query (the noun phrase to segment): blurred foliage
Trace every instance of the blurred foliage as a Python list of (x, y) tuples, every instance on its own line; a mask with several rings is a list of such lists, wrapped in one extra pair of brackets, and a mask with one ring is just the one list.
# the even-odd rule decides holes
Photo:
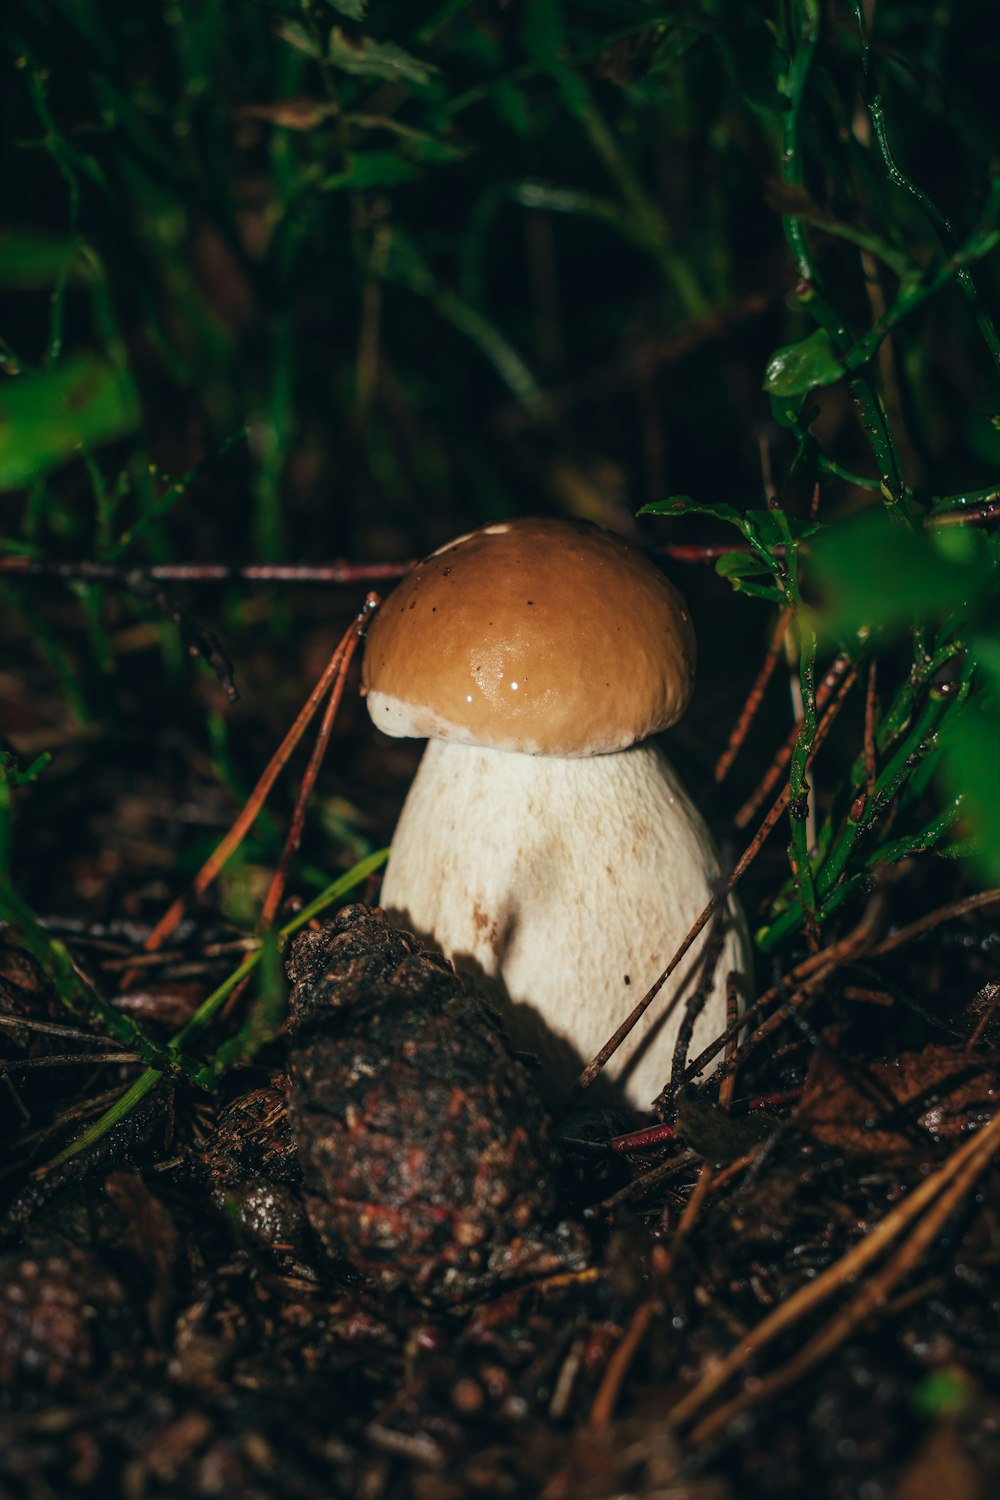
[[(202, 0), (122, 6), (109, 0), (10, 0), (4, 14), (6, 227), (0, 242), (0, 284), (9, 294), (0, 343), (0, 486), (0, 551), (47, 559), (275, 561), (283, 557), (406, 557), (490, 517), (538, 511), (579, 514), (630, 531), (635, 510), (678, 519), (647, 535), (715, 541), (733, 527), (741, 549), (718, 560), (751, 629), (766, 632), (765, 606), (791, 609), (801, 668), (803, 726), (792, 762), (791, 879), (766, 919), (762, 942), (776, 942), (866, 889), (879, 865), (974, 836), (985, 872), (1000, 879), (1000, 786), (989, 765), (996, 733), (996, 549), (988, 533), (1000, 495), (1000, 340), (997, 336), (1000, 126), (996, 85), (1000, 35), (983, 0), (922, 8), (891, 0), (658, 3), (654, 0), (528, 0), (524, 3), (365, 4), (360, 0)], [(817, 726), (816, 661), (836, 646), (863, 670), (879, 661), (876, 781), (861, 754), (826, 798), (816, 849), (806, 848), (807, 766)], [(114, 675), (103, 591), (79, 584), (78, 598), (102, 681)], [(37, 617), (38, 649), (81, 719), (88, 695)], [(7, 601), (23, 612), (31, 582), (7, 583)]]

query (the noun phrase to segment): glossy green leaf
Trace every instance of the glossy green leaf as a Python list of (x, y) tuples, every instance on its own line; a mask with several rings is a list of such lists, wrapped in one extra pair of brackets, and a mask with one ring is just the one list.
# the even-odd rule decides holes
[(974, 840), (977, 860), (987, 880), (1000, 883), (1000, 779), (997, 775), (997, 762), (1000, 751), (1000, 706), (995, 698), (978, 698), (961, 707), (944, 726), (940, 734), (943, 778), (951, 798), (962, 798), (963, 824)]
[(731, 580), (740, 577), (747, 577), (768, 572), (766, 564), (755, 554), (743, 552), (724, 553), (715, 561), (715, 569), (718, 575)]
[(438, 71), (434, 65), (420, 60), (393, 43), (379, 43), (368, 37), (350, 38), (338, 27), (333, 27), (327, 45), (326, 60), (334, 66), (354, 75), (391, 81), (405, 80), (418, 85), (428, 84)]
[(127, 372), (98, 355), (84, 354), (67, 360), (44, 373), (19, 375), (0, 386), (0, 489), (18, 488), (70, 459), (84, 448), (92, 448), (132, 433), (139, 424), (140, 412), (135, 390)]
[(671, 516), (692, 513), (714, 518), (742, 528), (742, 516), (735, 508), (724, 503), (698, 501), (687, 495), (674, 495), (660, 501), (654, 501), (642, 506), (637, 514), (644, 515)]
[(918, 621), (932, 621), (952, 612), (968, 615), (985, 599), (995, 580), (988, 538), (973, 528), (914, 531), (892, 520), (879, 508), (824, 532), (811, 548), (811, 570), (821, 590), (821, 620), (834, 635), (847, 638), (864, 629), (904, 628)]
[(786, 397), (804, 394), (817, 386), (832, 384), (844, 376), (845, 371), (834, 350), (828, 334), (821, 328), (806, 338), (777, 350), (768, 362), (763, 388), (773, 396)]

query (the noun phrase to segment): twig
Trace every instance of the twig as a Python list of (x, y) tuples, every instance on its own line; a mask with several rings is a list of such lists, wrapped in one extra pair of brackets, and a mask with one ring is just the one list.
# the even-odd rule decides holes
[(114, 1046), (115, 1039), (99, 1036), (87, 1031), (53, 1022), (49, 1022), (13, 1015), (0, 1015), (0, 1026), (14, 1030), (21, 1029), (59, 1036), (66, 1039), (85, 1041), (92, 1045)]
[(930, 527), (977, 524), (983, 524), (1000, 518), (1000, 500), (994, 500), (962, 509), (938, 512), (926, 518), (925, 524)]
[(946, 1216), (1000, 1147), (1000, 1115), (996, 1116), (953, 1152), (947, 1161), (885, 1216), (862, 1240), (812, 1281), (807, 1283), (766, 1317), (667, 1414), (670, 1426), (682, 1427), (750, 1360), (781, 1334), (863, 1272), (949, 1185), (954, 1189), (946, 1194), (947, 1207), (943, 1216), (934, 1215), (930, 1234), (922, 1234), (918, 1249), (926, 1248)]
[(18, 1059), (0, 1058), (0, 1074), (33, 1069), (81, 1064), (96, 1065), (126, 1063), (140, 1063), (143, 1059), (135, 1052), (119, 1052), (118, 1053), (68, 1054), (54, 1054), (43, 1057)]
[[(758, 853), (787, 807), (789, 790), (787, 786), (780, 794), (723, 886), (713, 896), (694, 924), (667, 966), (628, 1016), (576, 1079), (573, 1088), (582, 1090), (590, 1086), (605, 1064), (629, 1034), (720, 906), (727, 898)], [(855, 680), (856, 670), (852, 668), (842, 682), (839, 692), (819, 723), (813, 745), (813, 756), (817, 752), (828, 734), (846, 694)]]
[(122, 581), (122, 586), (136, 597), (149, 603), (176, 628), (189, 655), (201, 658), (213, 671), (231, 702), (237, 701), (239, 696), (233, 676), (233, 668), (214, 633), (199, 622), (180, 606), (160, 583), (139, 570), (129, 569)]
[(1000, 889), (993, 889), (963, 898), (936, 909), (884, 938), (871, 952), (873, 956), (881, 956), (907, 943), (944, 922), (963, 915), (974, 910), (1000, 902)]
[(730, 1055), (720, 1071), (736, 1070), (758, 1043), (760, 1036), (769, 1034), (797, 1002), (818, 987), (849, 958), (855, 957), (867, 947), (880, 917), (883, 905), (882, 897), (876, 896), (855, 928), (824, 950), (811, 954), (796, 966), (778, 983), (766, 991), (743, 1012), (738, 1019), (708, 1045), (687, 1067), (682, 1084), (689, 1082), (700, 1074), (724, 1047), (737, 1038), (750, 1021), (765, 1011), (785, 993), (789, 996), (786, 1004), (758, 1027), (741, 1047)]
[(783, 641), (792, 615), (791, 608), (785, 608), (779, 614), (764, 660), (731, 733), (725, 750), (717, 761), (714, 774), (716, 782), (722, 782), (728, 773), (759, 709), (780, 655)]
[[(48, 1162), (36, 1170), (37, 1174), (49, 1173), (98, 1141), (162, 1081), (163, 1071), (158, 1068), (147, 1068), (98, 1120)], [(207, 997), (172, 1039), (166, 1050), (171, 1059), (179, 1057), (185, 1044), (216, 1017), (229, 995), (260, 962), (264, 949), (259, 945), (220, 986)], [(367, 856), (329, 886), (282, 927), (278, 934), (279, 943), (286, 940), (330, 905), (340, 900), (384, 863), (388, 850), (381, 850)], [(208, 1089), (217, 1082), (217, 1069), (210, 1063), (195, 1071), (193, 1080)]]
[[(611, 1139), (608, 1144), (613, 1152), (622, 1153), (642, 1150), (672, 1141), (677, 1137), (677, 1124), (664, 1122), (627, 1133)], [(798, 1099), (801, 1094), (800, 1088), (786, 1091), (751, 1097), (740, 1105), (749, 1113), (773, 1108)], [(744, 1014), (733, 1022), (734, 1035), (730, 1036), (727, 1028), (728, 1041), (733, 1043), (735, 1035), (747, 1022)], [(727, 1042), (727, 1061), (730, 1056)], [(774, 995), (777, 991), (769, 991), (770, 996)]]
[(343, 695), (348, 669), (370, 619), (380, 604), (379, 596), (372, 591), (367, 597), (352, 626), (344, 635), (335, 654), (340, 657), (337, 673), (311, 756), (299, 790), (282, 854), (264, 900), (259, 925), (264, 930), (272, 924), (283, 896), (292, 862), (300, 844), (307, 806), (324, 759), (336, 717)]
[(241, 566), (204, 563), (176, 563), (137, 568), (86, 560), (72, 562), (11, 555), (0, 557), (0, 574), (110, 584), (131, 589), (138, 578), (155, 582), (212, 583), (233, 581), (280, 585), (336, 585), (355, 586), (359, 584), (393, 581), (405, 575), (413, 566), (412, 561), (389, 563), (359, 563), (340, 559), (327, 564), (257, 564)]
[(627, 1183), (601, 1202), (599, 1206), (605, 1210), (615, 1209), (621, 1204), (644, 1193), (649, 1189), (672, 1177), (684, 1172), (690, 1167), (700, 1163), (700, 1159), (694, 1151), (688, 1150), (675, 1157), (654, 1167), (642, 1176)]
[(876, 782), (877, 769), (876, 760), (875, 723), (877, 708), (877, 659), (873, 658), (869, 666), (868, 683), (866, 697), (864, 740), (866, 794), (869, 799), (873, 796)]
[(639, 1304), (622, 1339), (613, 1352), (603, 1376), (589, 1414), (588, 1425), (592, 1431), (606, 1427), (611, 1418), (628, 1370), (651, 1323), (657, 1304), (648, 1298)]
[(981, 1002), (984, 1008), (977, 1024), (968, 1041), (967, 1046), (971, 1050), (977, 1046), (993, 1020), (1000, 1005), (1000, 983), (990, 981), (977, 992), (975, 999)]
[[(757, 786), (734, 816), (734, 822), (740, 828), (745, 827), (775, 785), (790, 762), (803, 721), (798, 718), (789, 731), (787, 738)], [(851, 667), (850, 659), (842, 654), (836, 657), (828, 669), (816, 692), (816, 708), (822, 710), (826, 705), (834, 689)]]
[[(203, 893), (224, 866), (254, 823), (265, 800), (323, 699), (330, 690), (339, 672), (344, 645), (343, 640), (332, 655), (324, 671), (231, 828), (195, 877), (188, 892), (174, 902), (149, 934), (143, 946), (147, 952), (156, 951), (179, 923), (190, 900)], [(357, 627), (353, 622), (344, 640), (352, 639)], [(133, 977), (130, 973), (123, 980), (123, 988), (132, 982)]]
[[(727, 976), (726, 993), (726, 1009), (727, 1031), (733, 1031), (725, 1046), (724, 1064), (731, 1064), (737, 1045), (737, 1027), (740, 1015), (739, 993), (737, 977), (733, 972)], [(719, 1107), (728, 1112), (732, 1106), (736, 1080), (736, 1070), (734, 1066), (725, 1068), (720, 1086), (718, 1098)]]
[(168, 1049), (147, 1035), (135, 1020), (115, 1009), (80, 972), (66, 944), (46, 931), (6, 877), (0, 875), (0, 915), (16, 929), (20, 943), (37, 961), (52, 981), (63, 1009), (78, 1018), (88, 1012), (94, 1015), (112, 1037), (136, 1051), (144, 1062), (172, 1073), (184, 1070), (182, 1061), (171, 1055)]
[[(942, 1168), (885, 1220), (856, 1250), (877, 1240), (877, 1245), (848, 1272), (846, 1263), (857, 1252), (851, 1252), (816, 1281), (825, 1283), (821, 1296), (840, 1288), (923, 1212), (924, 1216), (888, 1264), (859, 1289), (852, 1301), (806, 1344), (783, 1368), (756, 1382), (699, 1424), (691, 1435), (692, 1443), (704, 1442), (724, 1428), (735, 1416), (784, 1389), (804, 1375), (842, 1343), (872, 1315), (884, 1309), (894, 1288), (908, 1275), (939, 1236), (947, 1222), (1000, 1148), (1000, 1116), (996, 1116), (951, 1156)], [(803, 1297), (801, 1307), (794, 1308), (799, 1293), (783, 1306), (796, 1317), (822, 1299)], [(751, 1337), (754, 1353), (773, 1337), (773, 1332), (762, 1338), (767, 1319)], [(898, 1216), (888, 1233), (879, 1233)], [(940, 1191), (939, 1201), (923, 1211)], [(818, 1288), (816, 1282), (802, 1290), (809, 1292)], [(669, 1420), (679, 1421), (676, 1407)]]
[(633, 1131), (611, 1139), (609, 1144), (612, 1152), (621, 1153), (641, 1150), (672, 1141), (676, 1138), (676, 1124), (663, 1122), (657, 1125)]

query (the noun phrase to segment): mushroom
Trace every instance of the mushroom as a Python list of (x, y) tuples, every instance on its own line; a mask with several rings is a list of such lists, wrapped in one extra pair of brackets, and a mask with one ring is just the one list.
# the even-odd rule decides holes
[[(693, 686), (694, 638), (683, 598), (652, 563), (617, 536), (587, 523), (534, 518), (489, 525), (450, 543), (416, 566), (385, 601), (367, 635), (362, 684), (371, 718), (384, 733), (430, 740), (394, 833), (381, 899), (390, 916), (436, 946), (498, 1003), (515, 1044), (540, 1056), (550, 1096), (569, 1085), (662, 971), (712, 895), (720, 871), (710, 835), (653, 736), (679, 718)], [(687, 1005), (710, 958), (718, 959), (690, 1043), (698, 1051), (726, 1025), (726, 974), (747, 969), (739, 917), (731, 906), (722, 912), (721, 953), (708, 928), (675, 974), (668, 1004), (652, 1005), (604, 1070), (616, 1100), (645, 1109), (666, 1083)]]

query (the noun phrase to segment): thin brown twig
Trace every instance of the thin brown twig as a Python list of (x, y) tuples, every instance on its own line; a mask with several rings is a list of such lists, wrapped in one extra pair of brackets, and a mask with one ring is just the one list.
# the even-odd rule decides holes
[[(147, 952), (156, 951), (179, 923), (190, 901), (204, 892), (221, 870), (248, 832), (279, 775), (286, 765), (319, 705), (330, 690), (340, 668), (341, 646), (337, 647), (309, 696), (230, 829), (196, 875), (188, 891), (175, 900), (151, 931), (143, 946)], [(130, 971), (123, 977), (122, 985), (127, 988), (136, 978)]]
[(874, 796), (877, 770), (876, 757), (875, 723), (877, 707), (877, 659), (873, 657), (869, 666), (865, 713), (864, 742), (866, 794), (869, 800)]
[(95, 1034), (79, 1028), (13, 1015), (0, 1015), (0, 1027), (14, 1029), (23, 1029), (62, 1037), (66, 1039), (86, 1041), (92, 1045), (114, 1046), (118, 1039)]
[(273, 922), (283, 897), (292, 862), (300, 845), (307, 807), (327, 750), (335, 721), (342, 700), (348, 670), (369, 620), (381, 602), (377, 593), (370, 592), (354, 621), (339, 643), (335, 655), (340, 658), (337, 672), (311, 756), (302, 780), (291, 819), (284, 847), (264, 900), (259, 923), (260, 929), (268, 929)]
[(988, 982), (977, 994), (976, 999), (981, 1001), (984, 1007), (979, 1020), (968, 1041), (967, 1045), (970, 1050), (976, 1047), (990, 1026), (1000, 1006), (1000, 983)]
[[(779, 749), (772, 762), (755, 789), (736, 813), (734, 819), (736, 826), (745, 827), (777, 782), (789, 763), (803, 723), (800, 717), (792, 726), (783, 745)], [(849, 670), (852, 682), (855, 674), (846, 655), (839, 655), (834, 660), (816, 691), (816, 707), (819, 712), (825, 707), (835, 689)]]
[(690, 1232), (709, 1193), (714, 1173), (710, 1163), (704, 1162), (699, 1171), (695, 1186), (686, 1203), (670, 1248), (671, 1261), (680, 1243)]
[[(723, 886), (716, 892), (697, 919), (666, 967), (627, 1017), (574, 1082), (573, 1090), (582, 1090), (590, 1086), (605, 1064), (629, 1034), (670, 977), (719, 907), (727, 898), (754, 859), (786, 809), (790, 793), (787, 785), (780, 794)], [(837, 693), (818, 724), (810, 760), (815, 756), (829, 732), (847, 693), (856, 677), (856, 670), (851, 668), (843, 678)]]
[(726, 747), (716, 763), (714, 775), (716, 783), (721, 783), (728, 773), (759, 709), (781, 653), (782, 645), (792, 614), (790, 606), (779, 613), (763, 662), (732, 730)]
[(205, 563), (180, 563), (156, 565), (145, 568), (124, 567), (90, 560), (64, 561), (11, 555), (0, 557), (0, 574), (108, 584), (131, 588), (138, 579), (155, 582), (196, 583), (243, 582), (274, 584), (356, 586), (360, 584), (392, 581), (400, 578), (412, 569), (413, 562), (365, 563), (337, 560), (324, 564), (260, 564), (241, 566)]
[[(720, 557), (735, 554), (750, 555), (752, 550), (747, 543), (677, 543), (673, 544), (661, 544), (651, 549), (655, 554), (668, 557), (675, 561), (690, 563), (704, 563), (713, 561)], [(785, 549), (781, 544), (772, 549), (776, 557), (784, 557)]]
[[(947, 1192), (948, 1211), (974, 1180), (965, 1171), (974, 1163), (977, 1176), (1000, 1146), (1000, 1113), (954, 1151), (943, 1166), (915, 1188), (843, 1256), (772, 1311), (667, 1414), (672, 1427), (684, 1426), (731, 1378), (781, 1334), (863, 1272), (877, 1258), (949, 1187), (959, 1187), (959, 1193)], [(921, 1234), (920, 1246), (930, 1242), (933, 1235)]]
[[(893, 1289), (914, 1269), (1000, 1148), (1000, 1116), (995, 1116), (953, 1155), (910, 1199), (931, 1185), (934, 1190), (895, 1224), (889, 1237), (879, 1237), (879, 1246), (863, 1259), (865, 1265), (915, 1219), (915, 1228), (885, 1267), (862, 1286), (848, 1305), (833, 1317), (785, 1366), (753, 1384), (701, 1422), (690, 1435), (692, 1444), (707, 1441), (742, 1412), (787, 1388), (833, 1351), (871, 1316), (884, 1308)], [(845, 1263), (853, 1251), (817, 1280), (822, 1281), (843, 1266), (844, 1270), (826, 1290), (835, 1291), (848, 1280)], [(762, 1345), (761, 1334), (764, 1323), (756, 1331), (755, 1353)], [(805, 1299), (796, 1314), (806, 1311), (816, 1299)], [(790, 1309), (798, 1298), (793, 1296), (783, 1308)], [(880, 1225), (862, 1246), (876, 1238)]]
[[(737, 1046), (738, 1024), (740, 1016), (739, 993), (737, 977), (733, 972), (727, 976), (726, 991), (726, 1011), (727, 1031), (732, 1032), (725, 1045), (724, 1064), (730, 1064)], [(718, 1097), (719, 1107), (727, 1112), (731, 1110), (736, 1084), (736, 1067), (729, 1067), (724, 1071)]]
[(786, 993), (785, 1003), (757, 1026), (744, 1044), (727, 1059), (719, 1072), (736, 1071), (751, 1051), (785, 1019), (796, 1005), (820, 988), (837, 968), (866, 950), (881, 919), (885, 900), (877, 893), (854, 928), (825, 949), (809, 955), (778, 983), (766, 991), (743, 1012), (735, 1025), (729, 1027), (687, 1066), (682, 1083), (686, 1083), (703, 1071), (723, 1047), (729, 1044), (749, 1022)]
[(984, 523), (1000, 518), (1000, 501), (995, 499), (972, 506), (968, 506), (948, 511), (939, 512), (926, 518), (925, 525), (932, 527)]
[(81, 1064), (96, 1065), (127, 1063), (137, 1063), (142, 1060), (135, 1052), (103, 1052), (88, 1054), (81, 1053), (55, 1054), (34, 1058), (0, 1058), (0, 1074), (34, 1069)]
[(990, 889), (958, 900), (936, 909), (884, 938), (872, 951), (872, 956), (881, 956), (901, 946), (952, 918), (964, 915), (979, 908), (1000, 902), (1000, 889)]
[(591, 1430), (599, 1430), (606, 1427), (612, 1416), (627, 1372), (650, 1325), (657, 1305), (652, 1299), (645, 1299), (636, 1309), (625, 1333), (609, 1360), (590, 1411), (588, 1425)]
[(715, 1173), (710, 1186), (710, 1195), (714, 1196), (725, 1186), (755, 1161), (761, 1149), (761, 1145), (757, 1145), (752, 1150), (732, 1161)]
[(691, 1166), (698, 1163), (700, 1159), (693, 1150), (685, 1150), (680, 1154), (652, 1168), (642, 1176), (631, 1180), (602, 1201), (599, 1206), (605, 1210), (613, 1209), (664, 1181), (685, 1171)]

